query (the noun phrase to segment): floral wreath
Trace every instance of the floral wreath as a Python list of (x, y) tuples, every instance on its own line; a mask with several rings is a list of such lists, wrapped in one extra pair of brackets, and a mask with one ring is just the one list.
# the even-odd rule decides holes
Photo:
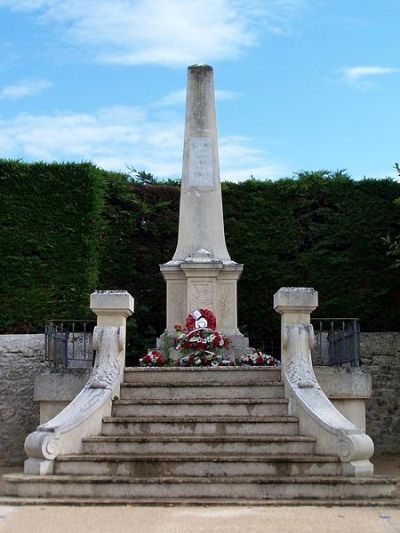
[(204, 308), (199, 308), (201, 309), (196, 309), (189, 314), (186, 320), (186, 328), (191, 331), (199, 328), (196, 324), (197, 321), (202, 318), (206, 321), (206, 328), (210, 329), (214, 331), (216, 330), (216, 318), (212, 311), (208, 309)]

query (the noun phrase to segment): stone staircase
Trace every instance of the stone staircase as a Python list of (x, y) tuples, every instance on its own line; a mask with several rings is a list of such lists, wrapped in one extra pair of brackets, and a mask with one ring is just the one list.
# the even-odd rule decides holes
[(316, 439), (299, 434), (297, 418), (289, 415), (279, 368), (248, 368), (172, 369), (126, 368), (124, 382), (121, 386), (121, 399), (113, 401), (112, 416), (103, 418), (102, 435), (82, 439), (82, 453), (60, 456), (55, 461), (54, 474), (45, 476), (11, 475), (6, 477), (8, 496), (58, 503), (97, 503), (206, 504), (229, 503), (241, 504), (290, 503), (345, 503), (386, 502), (395, 497), (395, 485), (391, 480), (375, 477), (342, 477), (339, 457), (315, 454)]

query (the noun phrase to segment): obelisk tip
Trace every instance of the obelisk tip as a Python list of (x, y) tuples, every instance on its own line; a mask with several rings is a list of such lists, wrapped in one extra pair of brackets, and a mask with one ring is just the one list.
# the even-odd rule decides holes
[(209, 65), (205, 64), (195, 64), (188, 67), (188, 70), (192, 72), (206, 72), (213, 71), (213, 67)]

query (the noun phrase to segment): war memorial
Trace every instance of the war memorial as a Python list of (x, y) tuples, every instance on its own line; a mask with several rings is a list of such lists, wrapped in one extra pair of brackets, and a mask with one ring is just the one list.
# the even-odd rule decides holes
[[(25, 440), (25, 473), (6, 476), (6, 489), (9, 498), (52, 503), (114, 503), (180, 504), (317, 503), (387, 502), (395, 497), (395, 483), (392, 479), (374, 476), (371, 460), (375, 445), (366, 433), (362, 413), (354, 413), (345, 401), (339, 412), (322, 389), (310, 357), (315, 337), (309, 316), (318, 306), (318, 291), (307, 287), (282, 287), (275, 293), (273, 307), (281, 317), (281, 364), (245, 366), (239, 363), (249, 352), (249, 341), (237, 328), (237, 287), (244, 265), (236, 263), (230, 256), (225, 242), (212, 67), (205, 65), (195, 65), (188, 68), (188, 77), (178, 239), (175, 254), (159, 267), (167, 287), (167, 330), (158, 340), (158, 350), (167, 350), (168, 365), (125, 368), (125, 324), (134, 311), (133, 297), (125, 291), (99, 291), (91, 294), (90, 307), (98, 318), (92, 341), (97, 356), (89, 380), (72, 402), (53, 418), (40, 425)], [(180, 354), (179, 347), (194, 341), (199, 352), (198, 364)], [(200, 350), (199, 345), (209, 343), (221, 349), (218, 356), (211, 350)], [(178, 336), (178, 343), (170, 341)]]

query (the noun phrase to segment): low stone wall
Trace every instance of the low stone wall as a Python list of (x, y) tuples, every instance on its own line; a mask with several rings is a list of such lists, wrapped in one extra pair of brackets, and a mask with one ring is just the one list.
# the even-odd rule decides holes
[(362, 430), (366, 432), (366, 401), (372, 396), (372, 381), (370, 372), (367, 368), (347, 367), (341, 367), (315, 366), (314, 368), (317, 380), (323, 391), (328, 397), (334, 405), (345, 417)]
[(44, 424), (53, 418), (67, 406), (77, 395), (83, 388), (87, 382), (91, 373), (91, 369), (70, 369), (66, 370), (61, 373), (54, 373), (48, 369), (35, 377), (34, 384), (34, 400), (40, 407), (40, 424)]
[(24, 459), (24, 442), (27, 434), (34, 430), (39, 423), (39, 405), (33, 401), (34, 385), (34, 378), (47, 366), (44, 362), (44, 334), (31, 334), (29, 335), (0, 335), (0, 461), (0, 465), (14, 465), (21, 464)]
[(372, 333), (361, 333), (360, 346), (362, 368), (369, 368), (372, 378), (372, 396), (367, 402), (367, 432), (374, 441), (376, 454), (388, 453), (389, 454), (400, 453), (400, 332)]

